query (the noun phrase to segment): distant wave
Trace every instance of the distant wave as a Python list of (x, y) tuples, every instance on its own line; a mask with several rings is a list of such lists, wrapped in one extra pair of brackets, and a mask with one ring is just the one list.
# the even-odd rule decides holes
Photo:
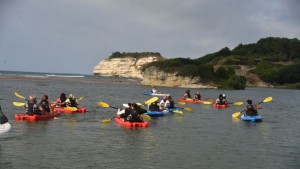
[(23, 75), (26, 77), (41, 77), (46, 78), (46, 76), (38, 75)]
[(47, 77), (66, 77), (75, 78), (84, 77), (86, 76), (80, 75), (62, 75), (50, 74), (46, 74)]

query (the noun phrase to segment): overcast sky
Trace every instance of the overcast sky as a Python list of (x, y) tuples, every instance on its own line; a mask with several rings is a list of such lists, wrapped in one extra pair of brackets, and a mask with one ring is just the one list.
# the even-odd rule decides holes
[(275, 37), (300, 38), (300, 0), (0, 0), (0, 70), (64, 73), (92, 74), (93, 67), (97, 65), (100, 61), (107, 58), (113, 52), (159, 52), (163, 56), (167, 58), (184, 57), (197, 58), (219, 50), (224, 47), (233, 48), (241, 43), (245, 44), (256, 43), (259, 39), (267, 37)]

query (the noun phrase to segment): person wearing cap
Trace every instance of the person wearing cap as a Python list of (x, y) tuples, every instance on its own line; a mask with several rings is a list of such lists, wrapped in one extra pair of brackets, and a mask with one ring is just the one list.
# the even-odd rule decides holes
[(78, 101), (73, 94), (70, 94), (68, 98), (65, 102), (68, 107), (77, 107), (78, 105)]
[(224, 94), (219, 94), (219, 96), (216, 100), (215, 103), (221, 105), (227, 104), (226, 95)]
[(39, 110), (39, 107), (37, 103), (36, 96), (34, 95), (30, 95), (25, 105), (24, 106), (26, 109), (26, 114), (31, 116), (37, 114), (38, 114)]

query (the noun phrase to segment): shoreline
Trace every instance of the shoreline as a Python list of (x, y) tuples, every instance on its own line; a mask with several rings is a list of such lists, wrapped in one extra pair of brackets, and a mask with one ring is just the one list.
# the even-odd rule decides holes
[(39, 81), (59, 81), (74, 82), (93, 83), (109, 83), (128, 84), (141, 84), (140, 81), (136, 80), (124, 79), (119, 79), (101, 78), (80, 77), (35, 77), (27, 76), (29, 77), (24, 76), (6, 75), (0, 75), (0, 80), (3, 79), (20, 80)]

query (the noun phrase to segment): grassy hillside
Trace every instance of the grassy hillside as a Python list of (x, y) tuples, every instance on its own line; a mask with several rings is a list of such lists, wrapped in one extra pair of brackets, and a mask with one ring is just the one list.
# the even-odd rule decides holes
[(179, 58), (169, 59), (148, 64), (144, 68), (151, 66), (155, 66), (166, 72), (177, 72), (177, 75), (186, 76), (199, 76), (206, 81), (211, 81), (217, 84), (221, 88), (244, 89), (247, 81), (244, 76), (238, 76), (235, 72), (243, 66), (253, 67), (251, 71), (249, 72), (258, 76), (264, 81), (276, 85), (280, 85), (291, 86), (296, 88), (300, 88), (300, 42), (298, 39), (276, 38), (270, 37), (268, 38), (260, 39), (256, 44), (245, 44), (247, 45), (240, 44), (232, 50), (226, 47), (214, 53), (195, 59)]

